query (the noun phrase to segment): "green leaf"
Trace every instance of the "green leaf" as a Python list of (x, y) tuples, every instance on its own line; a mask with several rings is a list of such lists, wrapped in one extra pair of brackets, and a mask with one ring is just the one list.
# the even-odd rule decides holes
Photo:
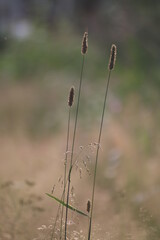
[(87, 216), (88, 218), (88, 215), (81, 211), (77, 209), (70, 205), (67, 205), (66, 203), (59, 199), (50, 194), (46, 193), (46, 195), (52, 198), (64, 206), (67, 207), (73, 211), (74, 211), (84, 216)]

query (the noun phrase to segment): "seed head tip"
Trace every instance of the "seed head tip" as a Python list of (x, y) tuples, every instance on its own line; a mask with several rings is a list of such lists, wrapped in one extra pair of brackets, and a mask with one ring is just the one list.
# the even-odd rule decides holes
[(115, 63), (116, 62), (117, 48), (115, 44), (112, 44), (111, 49), (110, 56), (109, 65), (108, 66), (109, 70), (110, 70), (114, 69)]
[(86, 54), (88, 49), (88, 32), (85, 32), (83, 36), (82, 43), (81, 51), (82, 55)]
[(74, 99), (74, 87), (72, 86), (69, 93), (68, 103), (69, 107), (72, 107)]
[(88, 200), (87, 205), (87, 211), (89, 214), (90, 210), (91, 204), (90, 200)]

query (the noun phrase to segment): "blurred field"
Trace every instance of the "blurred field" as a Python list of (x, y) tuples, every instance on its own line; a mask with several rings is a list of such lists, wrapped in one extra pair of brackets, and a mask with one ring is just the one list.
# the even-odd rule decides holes
[[(77, 88), (81, 64), (80, 47), (81, 35), (76, 33), (73, 29), (67, 26), (67, 30), (54, 35), (48, 33), (44, 30), (36, 30), (28, 40), (7, 42), (8, 46), (0, 58), (1, 77), (0, 98), (0, 157), (1, 161), (0, 176), (0, 209), (2, 213), (0, 221), (0, 239), (43, 239), (47, 231), (44, 226), (40, 230), (36, 230), (43, 225), (50, 226), (50, 219), (56, 216), (57, 203), (45, 196), (45, 192), (50, 192), (55, 184), (55, 192), (58, 196), (62, 188), (60, 179), (63, 175), (63, 166), (67, 121), (67, 102), (69, 88), (73, 85)], [(139, 57), (131, 43), (129, 56), (133, 59), (125, 65), (120, 42), (118, 48), (117, 64), (111, 80), (108, 103), (103, 131), (103, 135), (98, 172), (96, 191), (94, 218), (94, 239), (159, 240), (160, 236), (159, 198), (160, 194), (160, 165), (159, 161), (160, 153), (160, 135), (159, 90), (156, 78), (159, 74), (158, 69), (153, 75), (155, 80), (154, 84), (150, 82), (151, 69), (148, 76), (142, 69), (148, 65), (143, 61), (147, 58), (145, 54)], [(91, 196), (92, 172), (95, 158), (95, 144), (97, 140), (104, 90), (110, 46), (108, 42), (103, 50), (96, 45), (91, 38), (85, 66), (83, 88), (78, 126), (76, 146), (76, 154), (80, 157), (78, 170), (73, 175), (73, 184), (75, 196), (74, 203), (85, 211), (87, 201)], [(87, 220), (73, 216), (77, 225), (76, 228), (86, 230)], [(87, 174), (82, 162), (87, 156), (91, 158), (88, 164), (91, 174)], [(137, 60), (142, 61), (141, 69)], [(72, 112), (73, 124), (75, 107)], [(82, 176), (78, 171), (82, 167)]]

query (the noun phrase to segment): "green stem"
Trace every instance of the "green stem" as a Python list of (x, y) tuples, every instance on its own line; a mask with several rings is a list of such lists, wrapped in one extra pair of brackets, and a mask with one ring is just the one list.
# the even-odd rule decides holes
[[(52, 230), (51, 238), (49, 239), (53, 240), (53, 236), (55, 231), (55, 229), (58, 218), (61, 205), (62, 204), (59, 204), (56, 217), (55, 220), (54, 226)], [(76, 162), (76, 161), (79, 156), (75, 159), (74, 158), (74, 162), (72, 162), (72, 166), (70, 166), (69, 172), (67, 177), (65, 178), (68, 179), (69, 179), (69, 175)], [(64, 188), (63, 190), (61, 198), (61, 202), (64, 196)], [(65, 186), (64, 186), (66, 190), (67, 180), (65, 183)]]
[[(64, 187), (62, 196), (62, 200), (64, 203), (65, 198), (66, 182), (67, 167), (68, 153), (69, 140), (70, 132), (70, 119), (71, 107), (69, 107), (68, 120), (67, 134), (66, 145), (65, 159), (64, 166), (65, 164), (64, 171)], [(63, 220), (64, 206), (62, 205), (61, 219), (60, 226), (60, 240), (62, 239), (62, 230)]]
[[(82, 82), (83, 75), (84, 63), (85, 58), (83, 54), (82, 63), (81, 71), (80, 78), (80, 79), (78, 95), (77, 106), (76, 110), (75, 123), (73, 136), (72, 147), (71, 154), (70, 165), (70, 169), (68, 178), (68, 182), (67, 197), (67, 206), (69, 203), (69, 195), (70, 191), (71, 175), (72, 165), (74, 152), (75, 140), (76, 134), (77, 124), (79, 109), (80, 98)], [(67, 239), (67, 228), (68, 212), (68, 208), (66, 208), (66, 212), (65, 227), (65, 240)]]
[(91, 212), (89, 224), (88, 239), (89, 240), (90, 240), (91, 234), (92, 221), (93, 209), (94, 202), (95, 186), (96, 179), (97, 167), (98, 159), (100, 146), (102, 131), (103, 123), (104, 119), (104, 115), (105, 111), (106, 103), (108, 93), (110, 78), (111, 72), (110, 70), (108, 76), (107, 81), (106, 90), (105, 94), (103, 107), (101, 121), (99, 133), (97, 145), (96, 158), (94, 172), (93, 186), (92, 193), (91, 208)]

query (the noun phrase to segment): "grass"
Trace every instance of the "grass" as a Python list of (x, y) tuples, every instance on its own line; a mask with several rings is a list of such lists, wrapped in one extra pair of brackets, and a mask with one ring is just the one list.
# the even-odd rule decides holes
[[(64, 235), (64, 239), (66, 240), (67, 238), (68, 230), (67, 232), (68, 218), (68, 209), (70, 209), (75, 210), (75, 211), (84, 215), (82, 212), (74, 208), (69, 205), (70, 188), (71, 180), (71, 176), (73, 165), (74, 150), (75, 144), (76, 134), (77, 128), (77, 124), (79, 109), (81, 91), (83, 74), (84, 62), (85, 58), (84, 58), (88, 48), (88, 33), (84, 33), (84, 36), (82, 42), (82, 48), (81, 52), (83, 56), (82, 60), (82, 64), (78, 92), (77, 109), (76, 107), (75, 123), (74, 127), (72, 144), (70, 161), (68, 173), (68, 177), (66, 180), (66, 172), (67, 156), (66, 154), (65, 160), (64, 182), (63, 185), (64, 185), (64, 189), (62, 195), (62, 200), (60, 200), (53, 196), (53, 198), (50, 194), (46, 194), (50, 197), (62, 204), (61, 222), (60, 227), (60, 239), (62, 239), (62, 229), (63, 209), (64, 205), (66, 208), (65, 226)], [(90, 240), (91, 236), (92, 223), (93, 211), (94, 200), (95, 190), (96, 177), (99, 152), (101, 140), (102, 130), (103, 125), (105, 108), (107, 99), (108, 92), (111, 73), (114, 67), (116, 59), (116, 46), (112, 44), (110, 59), (108, 67), (109, 71), (106, 88), (103, 106), (102, 115), (99, 133), (97, 145), (96, 156), (94, 171), (92, 196), (91, 205), (91, 211), (89, 217), (89, 225), (88, 236), (88, 240)], [(66, 153), (68, 152), (69, 130), (70, 132), (70, 112), (69, 110), (68, 125), (67, 136), (66, 149)], [(66, 203), (64, 202), (65, 198), (65, 192), (66, 184), (68, 184), (67, 193), (67, 198)], [(69, 100), (69, 104), (72, 105), (72, 103), (70, 104), (71, 95), (70, 94)], [(87, 203), (87, 210), (88, 208), (88, 201)]]
[[(87, 51), (88, 45), (88, 33), (84, 33), (84, 35), (82, 41), (82, 47), (81, 51), (82, 55), (82, 65), (81, 69), (79, 85), (78, 92), (78, 97), (76, 110), (75, 121), (73, 136), (73, 138), (71, 150), (70, 166), (69, 168), (68, 181), (67, 198), (67, 206), (69, 203), (70, 185), (71, 183), (71, 175), (73, 164), (74, 149), (75, 145), (76, 133), (77, 129), (77, 125), (79, 109), (80, 100), (82, 84), (83, 75), (84, 63), (85, 59), (85, 55)], [(67, 239), (67, 230), (68, 212), (68, 208), (66, 208), (66, 212), (65, 227), (65, 240)]]
[(116, 59), (116, 46), (114, 45), (112, 45), (111, 50), (111, 52), (109, 64), (108, 68), (109, 70), (107, 81), (105, 94), (104, 98), (104, 102), (103, 107), (101, 120), (99, 133), (98, 137), (97, 146), (96, 156), (94, 172), (93, 187), (92, 194), (91, 209), (90, 218), (89, 227), (88, 236), (88, 240), (90, 240), (91, 236), (92, 220), (93, 210), (94, 200), (95, 190), (96, 176), (97, 172), (97, 168), (99, 153), (100, 146), (101, 142), (102, 128), (103, 128), (104, 116), (106, 105), (107, 97), (108, 93), (109, 85), (111, 74), (111, 72), (114, 67)]
[[(159, 239), (159, 206), (159, 114), (157, 100), (153, 92), (149, 91), (148, 96), (153, 100), (149, 101), (137, 91), (133, 93), (139, 86), (138, 80), (134, 82), (138, 73), (132, 75), (132, 71), (128, 68), (125, 78), (132, 81), (127, 83), (129, 88), (124, 89), (131, 94), (122, 99), (113, 94), (116, 90), (119, 79), (113, 78), (110, 90), (110, 96), (108, 104), (107, 121), (104, 121), (103, 138), (101, 145), (100, 158), (96, 181), (96, 192), (92, 233), (93, 239), (132, 239), (152, 240)], [(31, 83), (32, 76), (28, 83), (18, 87), (18, 82), (9, 87), (1, 88), (0, 102), (1, 110), (1, 136), (0, 140), (1, 144), (0, 154), (1, 158), (1, 178), (15, 178), (24, 179), (28, 175), (36, 181), (35, 187), (30, 190), (42, 194), (52, 188), (52, 180), (56, 185), (55, 195), (60, 197), (63, 190), (61, 182), (54, 180), (63, 174), (64, 169), (62, 151), (65, 147), (65, 141), (67, 112), (64, 103), (66, 99), (66, 89), (75, 82), (75, 78), (67, 74), (68, 69), (63, 76), (58, 73), (52, 76), (55, 84), (51, 84), (51, 79), (44, 78), (48, 86), (44, 85), (43, 79), (39, 82)], [(82, 94), (80, 114), (78, 119), (79, 123), (77, 131), (77, 144), (75, 148), (74, 158), (78, 158), (78, 166), (74, 165), (71, 184), (75, 186), (72, 194), (70, 191), (70, 198), (71, 206), (85, 213), (88, 198), (90, 198), (94, 167), (93, 163), (97, 146), (92, 143), (93, 154), (89, 154), (89, 144), (98, 134), (98, 122), (101, 111), (99, 106), (103, 104), (101, 95), (104, 90), (103, 80), (98, 78), (98, 70), (96, 76), (99, 80), (98, 84), (88, 79), (88, 65), (92, 64), (89, 52), (86, 63), (85, 86)], [(3, 214), (1, 221), (0, 238), (7, 239), (14, 231), (15, 239), (31, 239), (34, 235), (33, 230), (40, 226), (38, 239), (46, 239), (50, 234), (50, 228), (54, 220), (47, 225), (48, 216), (53, 216), (56, 211), (56, 204), (47, 198), (44, 205), (48, 212), (37, 213), (38, 218), (30, 206), (22, 208), (22, 213), (18, 222), (13, 220), (14, 226), (10, 227), (11, 214), (8, 210), (12, 209), (12, 213), (16, 214), (15, 208), (6, 205), (7, 215)], [(88, 225), (88, 219), (69, 209), (68, 234), (69, 239), (82, 239), (87, 236)], [(0, 195), (0, 201), (7, 199), (12, 203), (12, 196), (8, 194), (12, 189), (17, 207), (20, 195), (27, 201), (28, 194), (24, 195), (24, 189), (20, 188), (18, 192), (11, 188)], [(38, 134), (36, 139), (26, 136), (29, 119), (32, 123), (32, 131), (44, 131), (45, 135)], [(75, 112), (73, 108), (71, 120), (72, 125)], [(86, 163), (90, 171), (91, 177), (87, 172), (85, 167)], [(55, 127), (48, 127), (49, 120)], [(29, 229), (23, 228), (30, 221)], [(116, 66), (115, 75), (120, 74)], [(81, 61), (77, 60), (77, 67), (77, 70)], [(103, 227), (100, 231), (97, 222)], [(76, 148), (77, 146), (82, 146), (82, 150)], [(129, 83), (135, 84), (134, 89)], [(79, 232), (84, 228), (83, 235)], [(76, 53), (76, 59), (81, 54)], [(117, 110), (117, 100), (120, 105)], [(60, 236), (57, 226), (57, 236)], [(102, 70), (101, 77), (106, 71)], [(76, 73), (76, 69), (73, 75), (77, 77)], [(86, 157), (90, 157), (87, 163)], [(58, 85), (59, 80), (63, 83)], [(64, 221), (62, 227), (64, 232)], [(20, 78), (24, 78), (23, 73)], [(130, 87), (132, 93), (128, 91)]]
[[(70, 132), (70, 122), (71, 108), (73, 104), (74, 100), (74, 87), (71, 87), (69, 94), (68, 103), (69, 108), (68, 115), (67, 133), (66, 146), (65, 156), (64, 165), (64, 179), (63, 184), (64, 186), (62, 196), (62, 201), (64, 204), (65, 198), (65, 196), (67, 184), (68, 179), (67, 178), (67, 168), (68, 160), (69, 148)], [(62, 237), (62, 229), (63, 219), (64, 205), (62, 205), (61, 217), (60, 234), (60, 240)], [(67, 205), (65, 206), (68, 206), (68, 202)]]

